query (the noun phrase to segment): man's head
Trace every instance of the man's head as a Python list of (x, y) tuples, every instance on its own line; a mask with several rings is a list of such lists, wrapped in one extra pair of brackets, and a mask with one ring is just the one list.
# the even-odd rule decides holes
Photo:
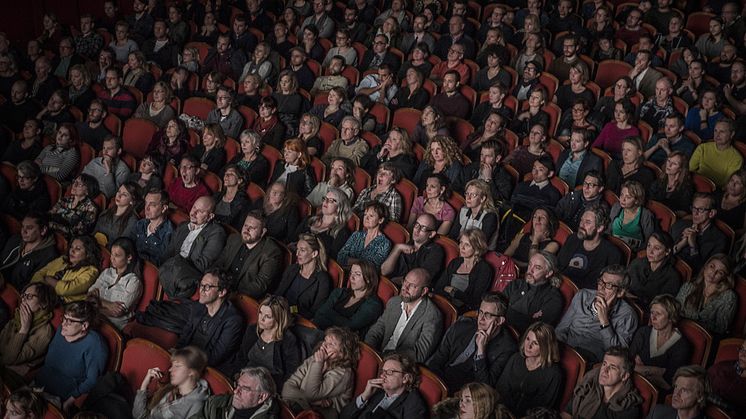
[(266, 226), (266, 221), (263, 215), (257, 211), (250, 211), (247, 215), (241, 231), (241, 236), (244, 244), (253, 245), (259, 242), (263, 238), (267, 231)]
[(424, 15), (418, 15), (414, 17), (412, 28), (414, 33), (422, 33), (424, 30), (427, 19)]
[(582, 187), (583, 198), (587, 201), (597, 198), (603, 191), (605, 183), (604, 177), (599, 171), (595, 170), (591, 170), (586, 172)]
[(346, 64), (343, 56), (339, 55), (335, 55), (331, 60), (329, 67), (329, 71), (330, 75), (340, 75), (344, 69)]
[(558, 271), (558, 263), (555, 255), (542, 250), (530, 257), (528, 267), (525, 275), (525, 279), (528, 284), (536, 286), (551, 281)]
[(190, 155), (184, 155), (181, 160), (179, 167), (179, 174), (182, 181), (184, 185), (192, 185), (196, 181), (197, 175), (200, 165), (197, 159)]
[(563, 39), (562, 43), (562, 47), (563, 55), (566, 59), (569, 58), (573, 58), (576, 56), (577, 52), (578, 41), (576, 37), (572, 36), (568, 36)]
[(344, 141), (350, 141), (358, 135), (360, 128), (360, 122), (355, 118), (351, 116), (347, 116), (342, 120), (340, 134), (340, 138)]
[(456, 92), (459, 88), (460, 82), (460, 75), (457, 71), (453, 70), (448, 70), (445, 74), (443, 78), (443, 86), (442, 84), (443, 89), (446, 94), (452, 94)]
[(44, 55), (42, 55), (36, 59), (35, 64), (35, 71), (37, 78), (41, 79), (45, 79), (49, 73), (51, 69), (51, 64), (49, 59)]
[(231, 400), (233, 408), (238, 410), (253, 409), (263, 404), (276, 394), (276, 385), (269, 370), (263, 367), (249, 367), (241, 370), (234, 386), (233, 396)]
[(573, 4), (571, 0), (560, 0), (560, 1), (557, 8), (558, 13), (561, 18), (567, 17), (572, 11), (572, 6)]
[(23, 80), (18, 80), (13, 83), (11, 90), (11, 99), (14, 104), (19, 104), (23, 102), (27, 98), (28, 94), (28, 87), (27, 83)]
[(404, 391), (414, 388), (418, 385), (420, 379), (419, 374), (419, 369), (416, 363), (409, 355), (398, 353), (392, 353), (384, 358), (381, 368), (380, 378), (382, 379), (381, 387), (387, 395), (391, 396), (400, 394)]
[(627, 349), (620, 346), (615, 346), (606, 350), (600, 369), (598, 381), (600, 386), (609, 388), (618, 389), (631, 378), (634, 365)]
[(482, 298), (478, 312), (477, 319), (477, 330), (486, 332), (492, 330), (493, 334), (506, 320), (505, 316), (507, 311), (507, 304), (504, 298), (501, 294), (485, 294)]
[(161, 41), (165, 40), (168, 35), (168, 27), (166, 21), (159, 19), (155, 21), (153, 29), (154, 36), (156, 40)]
[(531, 172), (533, 177), (533, 181), (539, 183), (549, 180), (550, 178), (554, 176), (555, 166), (550, 156), (543, 156), (538, 159), (534, 161), (533, 167)]
[(453, 62), (462, 62), (464, 58), (465, 47), (460, 44), (454, 44), (449, 48), (447, 57), (448, 61)]
[(677, 112), (667, 115), (664, 122), (664, 134), (667, 139), (671, 140), (676, 139), (680, 136), (684, 129), (685, 125), (685, 121), (683, 116)]
[(693, 195), (691, 211), (692, 215), (692, 224), (700, 228), (706, 225), (714, 219), (717, 213), (717, 209), (715, 197), (711, 193), (698, 192)]
[(324, 13), (325, 9), (325, 0), (313, 0), (312, 5), (313, 9), (313, 13), (317, 15)]
[(419, 301), (422, 298), (429, 292), (430, 276), (429, 272), (422, 268), (417, 268), (408, 272), (403, 280), (400, 295), (402, 301), (406, 303), (411, 303)]
[(349, 7), (349, 6), (345, 8), (344, 15), (344, 22), (347, 26), (354, 25), (357, 21), (358, 17), (358, 13), (356, 8), (354, 7)]
[(110, 66), (106, 71), (105, 78), (105, 83), (108, 90), (113, 93), (118, 91), (122, 83), (122, 73), (119, 68), (114, 66)]
[(227, 34), (222, 34), (218, 36), (216, 44), (216, 49), (219, 54), (223, 54), (227, 52), (229, 50), (230, 46), (230, 35), (226, 33)]
[(721, 18), (726, 25), (733, 23), (737, 19), (739, 15), (739, 4), (735, 2), (728, 2), (722, 6), (721, 11)]
[(389, 42), (388, 37), (384, 34), (379, 34), (375, 36), (373, 44), (373, 49), (374, 53), (379, 54), (384, 54), (388, 47)]
[(449, 20), (448, 29), (449, 27), (449, 33), (451, 37), (458, 37), (463, 35), (465, 25), (464, 22), (464, 17), (457, 15), (453, 15)]
[(60, 57), (69, 57), (73, 55), (75, 51), (73, 40), (71, 37), (65, 37), (60, 40), (59, 47), (59, 51)]
[(197, 199), (190, 210), (190, 222), (196, 226), (201, 226), (212, 220), (214, 217), (214, 213), (215, 201), (209, 196), (204, 196)]
[(169, 197), (167, 191), (160, 189), (152, 189), (147, 192), (144, 201), (144, 214), (146, 219), (150, 221), (162, 219), (168, 210), (169, 204)]
[(391, 67), (387, 64), (384, 63), (379, 67), (377, 71), (378, 79), (379, 83), (383, 83), (385, 81), (389, 81), (393, 76)]
[(625, 23), (626, 27), (630, 29), (635, 29), (639, 27), (641, 23), (642, 15), (642, 11), (638, 9), (632, 9), (628, 14)]
[(216, 97), (217, 108), (221, 110), (225, 110), (230, 108), (232, 104), (233, 100), (231, 89), (223, 85), (218, 86)]
[(735, 134), (735, 126), (732, 120), (725, 118), (721, 118), (716, 124), (713, 133), (713, 139), (716, 145), (720, 148), (726, 148), (731, 145)]
[(729, 43), (725, 43), (722, 48), (720, 54), (720, 61), (721, 65), (733, 63), (737, 55), (737, 50), (735, 45)]
[(710, 386), (707, 377), (707, 371), (702, 367), (698, 365), (681, 366), (676, 372), (673, 379), (673, 393), (671, 402), (671, 406), (675, 409), (682, 410), (696, 409), (702, 411), (705, 407), (710, 390)]
[(199, 303), (205, 305), (212, 304), (219, 301), (221, 302), (226, 298), (230, 291), (232, 284), (230, 274), (217, 268), (209, 268), (203, 276), (199, 284)]
[(106, 118), (107, 112), (106, 108), (102, 101), (98, 99), (94, 99), (90, 104), (87, 116), (87, 122), (95, 124), (102, 122)]
[(297, 67), (303, 64), (306, 60), (306, 54), (304, 50), (299, 47), (293, 47), (290, 52), (290, 61), (291, 65)]
[(740, 61), (736, 61), (731, 65), (730, 82), (735, 86), (739, 86), (746, 81), (746, 63)]
[(114, 51), (109, 47), (105, 47), (99, 52), (98, 59), (98, 64), (100, 70), (106, 69), (112, 65), (114, 58)]
[(629, 286), (630, 280), (625, 267), (621, 265), (609, 265), (603, 269), (597, 282), (597, 287), (596, 296), (602, 298), (606, 303), (610, 309), (616, 301), (624, 296)]
[(493, 167), (497, 166), (503, 158), (505, 152), (505, 148), (503, 144), (496, 140), (489, 140), (483, 143), (480, 152), (480, 164), (487, 164)]
[(29, 212), (23, 219), (21, 223), (21, 239), (23, 243), (35, 243), (47, 237), (50, 231), (49, 228), (49, 221), (46, 214), (38, 212)]
[(592, 241), (599, 237), (606, 228), (609, 221), (608, 211), (602, 205), (594, 205), (584, 211), (581, 217), (578, 228), (577, 235), (580, 240), (585, 240)]
[(232, 27), (234, 36), (239, 37), (245, 33), (247, 29), (247, 20), (244, 14), (240, 14), (235, 16)]
[(655, 96), (656, 100), (659, 104), (667, 102), (671, 97), (673, 90), (673, 86), (670, 80), (666, 77), (663, 77), (656, 81), (655, 88)]
[(642, 49), (637, 52), (635, 59), (635, 66), (644, 69), (648, 68), (650, 66), (652, 54), (649, 50), (642, 50)]
[(412, 228), (412, 239), (415, 245), (421, 245), (434, 238), (437, 234), (436, 218), (432, 214), (426, 213), (422, 213), (416, 220)]
[(102, 157), (109, 158), (113, 160), (118, 159), (121, 153), (122, 149), (122, 138), (111, 135), (105, 138), (102, 143), (102, 151), (101, 153)]

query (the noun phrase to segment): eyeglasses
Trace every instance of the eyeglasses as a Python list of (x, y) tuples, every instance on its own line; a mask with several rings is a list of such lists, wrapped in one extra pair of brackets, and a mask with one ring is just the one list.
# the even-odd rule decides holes
[(598, 187), (602, 185), (590, 182), (585, 182), (584, 181), (583, 186), (590, 187)]
[(382, 371), (381, 369), (381, 375), (386, 376), (391, 376), (397, 373), (401, 374), (405, 373), (403, 371), (395, 370), (387, 370), (383, 369)]
[(607, 282), (603, 280), (599, 280), (597, 284), (597, 287), (601, 289), (611, 290), (618, 289), (619, 285)]
[(691, 209), (693, 213), (702, 213), (712, 210), (709, 208), (704, 208), (696, 207), (692, 206)]
[(423, 225), (417, 222), (415, 222), (413, 226), (413, 230), (420, 230), (424, 232), (430, 232), (434, 230), (434, 229), (431, 228)]
[(85, 320), (81, 320), (72, 318), (65, 315), (64, 317), (63, 315), (62, 323), (75, 323), (82, 324), (86, 322)]
[(485, 311), (484, 311), (480, 309), (477, 313), (478, 313), (478, 316), (483, 316), (489, 318), (496, 318), (501, 316), (498, 314)]
[(199, 287), (200, 290), (205, 292), (209, 292), (211, 289), (215, 288), (219, 288), (219, 286), (217, 285), (204, 284), (200, 284)]
[(21, 295), (22, 300), (26, 301), (37, 297), (39, 296), (35, 294), (25, 293)]

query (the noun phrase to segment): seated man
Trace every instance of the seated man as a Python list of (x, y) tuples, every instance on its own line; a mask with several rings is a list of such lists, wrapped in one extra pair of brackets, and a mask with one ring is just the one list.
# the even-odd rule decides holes
[(427, 367), (439, 374), (444, 380), (451, 393), (457, 391), (465, 384), (476, 381), (492, 386), (496, 385), (504, 367), (511, 355), (517, 351), (517, 346), (511, 335), (503, 326), (505, 322), (506, 304), (500, 294), (487, 294), (482, 298), (477, 319), (464, 317), (455, 323), (447, 330), (441, 343), (427, 362)]
[(244, 121), (240, 113), (232, 107), (233, 101), (233, 94), (231, 90), (225, 86), (221, 85), (217, 88), (216, 100), (217, 106), (209, 113), (206, 120), (206, 124), (216, 123), (220, 125), (225, 135), (232, 138), (239, 138)]
[(375, 36), (372, 48), (368, 49), (360, 60), (358, 70), (362, 73), (368, 70), (377, 70), (383, 63), (387, 64), (393, 73), (397, 73), (401, 65), (400, 59), (389, 50), (389, 40), (387, 35), (380, 33)]
[(137, 221), (132, 231), (131, 239), (134, 241), (139, 255), (142, 259), (152, 262), (156, 265), (160, 265), (171, 239), (174, 229), (173, 223), (166, 216), (169, 206), (169, 198), (167, 192), (159, 189), (154, 189), (147, 192), (144, 199), (144, 218)]
[(346, 66), (345, 58), (340, 55), (335, 55), (331, 60), (328, 69), (328, 75), (320, 76), (316, 78), (310, 91), (311, 95), (314, 96), (321, 92), (329, 92), (334, 87), (340, 87), (347, 91), (348, 85), (348, 79), (342, 75), (342, 73)]
[(323, 162), (328, 165), (335, 159), (341, 157), (349, 159), (358, 166), (361, 159), (367, 152), (369, 147), (366, 141), (358, 136), (361, 128), (361, 124), (359, 120), (352, 116), (347, 116), (343, 118), (340, 129), (340, 137), (333, 142), (325, 153), (322, 158)]
[(210, 191), (206, 185), (197, 175), (201, 163), (192, 155), (186, 154), (181, 159), (179, 167), (179, 176), (168, 187), (168, 193), (172, 203), (177, 207), (183, 211), (188, 211), (191, 209), (198, 198), (211, 195)]
[(251, 367), (241, 370), (235, 382), (233, 394), (211, 395), (204, 403), (202, 410), (191, 418), (195, 419), (255, 418), (276, 418), (280, 416), (280, 404), (276, 398), (276, 387), (270, 372), (265, 367)]
[(56, 258), (58, 254), (55, 245), (55, 239), (49, 227), (49, 221), (46, 214), (39, 212), (29, 212), (21, 221), (21, 233), (11, 236), (0, 253), (0, 271), (3, 279), (20, 291), (27, 285), (34, 273)]
[(644, 157), (661, 168), (664, 164), (668, 155), (675, 151), (682, 151), (687, 157), (691, 156), (696, 146), (689, 138), (683, 135), (685, 124), (684, 118), (681, 114), (674, 112), (665, 117), (663, 123), (663, 132), (654, 134), (645, 147)]
[(715, 226), (715, 218), (717, 214), (717, 202), (713, 194), (701, 193), (694, 193), (691, 211), (693, 216), (689, 219), (682, 219), (675, 222), (671, 228), (671, 235), (675, 242), (674, 253), (690, 265), (695, 273), (699, 270), (710, 257), (719, 253), (726, 253), (729, 246), (728, 238)]
[(533, 323), (539, 321), (553, 325), (557, 324), (564, 308), (564, 301), (562, 295), (558, 289), (561, 280), (558, 275), (557, 260), (554, 255), (545, 251), (539, 251), (530, 257), (529, 263), (524, 278), (517, 278), (510, 282), (503, 292), (509, 301), (506, 315), (508, 323), (521, 333)]
[(700, 144), (694, 151), (690, 160), (689, 167), (691, 172), (697, 173), (710, 179), (719, 187), (724, 187), (732, 174), (741, 168), (743, 162), (743, 158), (738, 150), (732, 145), (734, 140), (735, 132), (735, 124), (731, 119), (724, 118), (717, 122), (714, 129), (713, 141)]
[(484, 181), (489, 185), (494, 199), (499, 202), (509, 202), (513, 188), (513, 181), (511, 176), (504, 168), (501, 164), (506, 152), (506, 148), (503, 142), (495, 140), (489, 140), (481, 144), (479, 161), (474, 161), (465, 167), (463, 173), (463, 185), (474, 179), (479, 179)]
[(222, 227), (217, 223), (213, 222), (215, 202), (211, 197), (205, 196), (197, 199), (190, 212), (190, 220), (181, 224), (172, 235), (169, 247), (163, 257), (164, 262), (160, 267), (159, 280), (169, 298), (189, 298), (195, 293), (200, 279), (206, 270), (213, 265), (220, 255), (225, 243), (225, 233)]
[(691, 418), (704, 417), (704, 410), (707, 403), (709, 385), (707, 378), (707, 371), (699, 365), (691, 365), (678, 368), (673, 379), (673, 393), (670, 406), (663, 404), (658, 404), (653, 407), (648, 417), (652, 419), (672, 419), (689, 417)]
[(104, 124), (104, 120), (108, 115), (106, 107), (100, 99), (94, 99), (91, 103), (89, 107), (86, 120), (81, 122), (76, 123), (76, 127), (81, 140), (94, 148), (97, 152), (101, 151), (105, 139), (112, 135), (108, 128)]
[(123, 86), (123, 75), (122, 70), (115, 66), (111, 66), (106, 70), (105, 83), (106, 89), (99, 90), (98, 97), (104, 104), (110, 113), (118, 117), (123, 121), (129, 118), (135, 112), (137, 105), (137, 101), (127, 89)]
[(571, 304), (556, 328), (557, 339), (575, 348), (591, 364), (602, 360), (604, 352), (614, 346), (628, 346), (637, 327), (638, 323), (637, 315), (634, 310), (623, 298), (629, 286), (630, 280), (625, 268), (620, 265), (611, 265), (604, 268), (599, 277), (596, 290), (582, 289), (574, 296)]
[(511, 197), (510, 202), (515, 213), (527, 219), (533, 209), (540, 206), (551, 207), (555, 207), (562, 196), (560, 192), (551, 183), (551, 179), (555, 173), (555, 167), (551, 157), (547, 155), (540, 158), (533, 162), (532, 175), (532, 180), (518, 183)]
[(467, 119), (471, 112), (471, 104), (467, 98), (459, 91), (461, 78), (458, 72), (454, 70), (448, 70), (443, 77), (442, 92), (434, 96), (431, 100), (431, 105), (438, 107), (445, 115), (458, 117), (463, 119)]
[(199, 284), (199, 297), (198, 304), (191, 303), (189, 307), (189, 313), (179, 337), (176, 347), (195, 346), (203, 350), (208, 355), (208, 365), (218, 368), (225, 362), (229, 360), (240, 345), (244, 327), (244, 321), (237, 310), (228, 299), (234, 283), (229, 273), (211, 267), (205, 272)]
[(217, 266), (231, 273), (236, 279), (237, 290), (254, 298), (259, 299), (264, 296), (270, 286), (276, 286), (283, 269), (283, 256), (279, 247), (267, 234), (266, 221), (263, 215), (256, 211), (252, 211), (247, 214), (240, 234), (232, 234), (228, 239), (224, 249), (216, 263)]
[(364, 77), (355, 89), (355, 94), (361, 94), (368, 95), (371, 100), (388, 106), (389, 102), (396, 96), (398, 89), (391, 67), (385, 63), (379, 66), (376, 73), (370, 74)]
[(565, 411), (560, 414), (563, 419), (578, 418), (622, 418), (627, 419), (640, 418), (642, 414), (641, 407), (643, 400), (634, 386), (632, 374), (633, 374), (634, 363), (625, 348), (614, 346), (604, 352), (601, 366), (585, 374), (581, 382), (576, 386), (572, 397), (568, 403)]
[(428, 297), (430, 281), (430, 274), (422, 268), (416, 268), (408, 273), (404, 279), (399, 296), (392, 297), (388, 302), (383, 314), (368, 331), (364, 341), (378, 351), (384, 353), (397, 352), (410, 355), (418, 362), (424, 362), (434, 352), (442, 334), (442, 314), (434, 302)]
[(639, 50), (636, 55), (633, 68), (630, 71), (628, 75), (633, 82), (636, 88), (643, 96), (646, 100), (655, 96), (657, 81), (664, 76), (652, 67), (651, 62), (653, 56), (650, 50)]
[(655, 82), (654, 95), (641, 105), (639, 112), (639, 120), (646, 122), (656, 131), (664, 127), (665, 119), (676, 112), (673, 103), (672, 95), (673, 91), (672, 81), (666, 77), (662, 77)]
[(437, 235), (437, 223), (435, 217), (428, 213), (422, 213), (416, 220), (412, 227), (411, 234), (411, 243), (400, 243), (395, 245), (393, 249), (380, 268), (382, 274), (387, 276), (395, 283), (400, 285), (405, 274), (415, 268), (423, 268), (434, 277), (438, 277), (445, 266), (445, 253), (442, 247), (434, 242)]
[(463, 45), (456, 43), (457, 44), (452, 44), (448, 50), (447, 59), (440, 62), (434, 67), (429, 76), (435, 84), (442, 85), (442, 83), (446, 73), (451, 70), (458, 72), (460, 76), (460, 81), (464, 84), (469, 84), (471, 75), (469, 66), (464, 61), (464, 54), (465, 48)]
[(100, 190), (105, 195), (107, 199), (112, 199), (116, 194), (118, 189), (126, 180), (130, 173), (130, 170), (124, 161), (119, 158), (122, 152), (122, 142), (121, 138), (113, 136), (108, 136), (103, 142), (101, 157), (97, 157), (91, 160), (83, 169), (83, 173), (93, 176), (98, 181)]
[(580, 219), (585, 210), (595, 205), (600, 205), (606, 209), (608, 214), (608, 205), (603, 199), (603, 192), (605, 183), (605, 179), (600, 172), (593, 170), (586, 173), (582, 185), (582, 189), (576, 189), (563, 196), (557, 204), (555, 211), (557, 217), (576, 232), (580, 223)]

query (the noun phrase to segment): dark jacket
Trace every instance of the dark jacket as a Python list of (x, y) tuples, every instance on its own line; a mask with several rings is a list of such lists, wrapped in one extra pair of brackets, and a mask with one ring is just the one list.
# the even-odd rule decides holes
[[(294, 193), (301, 197), (305, 197), (312, 191), (316, 184), (315, 175), (310, 165), (306, 165), (305, 169), (300, 169), (288, 174), (285, 181), (286, 191)], [(270, 184), (275, 182), (285, 171), (285, 165), (281, 162), (275, 165), (274, 171), (271, 177)]]
[(398, 259), (394, 270), (390, 276), (393, 277), (403, 277), (411, 270), (417, 268), (423, 268), (429, 272), (431, 278), (438, 277), (442, 273), (445, 263), (445, 252), (442, 247), (433, 240), (430, 240), (421, 246), (419, 250), (411, 254), (401, 253)]
[(346, 406), (345, 406), (340, 414), (340, 419), (403, 419), (428, 418), (428, 408), (425, 401), (416, 388), (405, 392), (398, 396), (394, 402), (386, 409), (375, 409), (384, 397), (385, 393), (381, 391), (376, 392), (361, 409), (356, 406), (356, 398)]
[[(233, 418), (235, 414), (235, 410), (232, 406), (232, 394), (224, 394), (222, 395), (215, 395), (208, 398), (205, 402), (201, 411), (188, 419), (226, 419)], [(276, 419), (280, 417), (280, 404), (274, 397), (270, 397), (249, 419)]]
[[(584, 155), (576, 175), (574, 184), (569, 185), (571, 189), (583, 183), (585, 175), (588, 171), (595, 170), (603, 174), (603, 161), (589, 150), (587, 150)], [(571, 149), (566, 149), (560, 153), (556, 165), (556, 170), (555, 174), (559, 176), (560, 171), (566, 160), (570, 157)]]
[(31, 190), (24, 191), (19, 188), (13, 190), (10, 194), (0, 205), (0, 211), (10, 215), (20, 220), (30, 211), (48, 212), (51, 208), (51, 204), (47, 188), (45, 182), (40, 178)]
[[(210, 328), (205, 347), (201, 348), (208, 356), (208, 365), (219, 368), (230, 359), (231, 355), (239, 348), (241, 336), (244, 326), (244, 320), (231, 302), (225, 300), (215, 315), (214, 328)], [(206, 307), (202, 304), (191, 302), (190, 311), (178, 340), (177, 347), (183, 347), (191, 344), (195, 334), (207, 312)]]
[[(397, 73), (401, 65), (398, 57), (389, 51), (386, 51), (382, 60), (382, 64), (386, 64), (390, 66), (392, 73)], [(370, 65), (373, 59), (375, 53), (372, 49), (368, 49), (365, 53), (357, 69), (362, 73), (370, 69)]]
[[(503, 292), (509, 300), (508, 309), (506, 313), (507, 322), (521, 332), (527, 329), (527, 327), (536, 321), (542, 321), (553, 326), (559, 322), (564, 308), (564, 300), (559, 290), (548, 282), (537, 286), (531, 286), (523, 279), (515, 279), (509, 283)], [(533, 314), (540, 311), (543, 313), (540, 317), (534, 317)]]
[(32, 251), (25, 255), (21, 255), (23, 244), (22, 239), (20, 235), (14, 235), (8, 241), (0, 254), (0, 270), (5, 280), (12, 284), (20, 292), (30, 280), (35, 272), (43, 267), (57, 257), (58, 253), (55, 246), (55, 239), (50, 235), (45, 239)]
[(356, 332), (361, 336), (364, 336), (369, 326), (373, 324), (383, 312), (384, 307), (380, 299), (375, 295), (371, 295), (361, 301), (360, 302), (355, 313), (348, 317), (340, 313), (336, 310), (337, 305), (344, 304), (347, 300), (352, 291), (348, 288), (336, 288), (332, 290), (330, 295), (316, 311), (313, 321), (320, 329), (325, 329), (332, 326), (346, 327)]
[(483, 295), (487, 293), (492, 283), (494, 273), (492, 267), (485, 261), (481, 259), (476, 263), (469, 274), (468, 286), (464, 292), (454, 288), (454, 292), (452, 295), (445, 292), (444, 287), (451, 285), (451, 278), (457, 271), (464, 261), (463, 257), (457, 257), (448, 264), (446, 271), (442, 273), (435, 285), (434, 290), (437, 293), (446, 296), (456, 307), (461, 312), (478, 309)]
[(207, 170), (213, 173), (219, 173), (221, 169), (225, 166), (226, 160), (226, 153), (224, 148), (220, 147), (213, 148), (213, 149), (206, 153), (206, 149), (204, 145), (200, 144), (191, 150), (190, 154), (198, 160), (200, 164), (204, 164), (207, 166)]
[[(297, 292), (297, 300), (294, 306), (296, 311), (291, 307), (291, 312), (296, 312), (302, 316), (309, 319), (313, 317), (317, 310), (327, 298), (332, 288), (331, 279), (328, 273), (324, 271), (316, 271), (307, 279), (302, 280), (301, 288)], [(300, 271), (300, 265), (294, 264), (285, 269), (279, 284), (274, 294), (287, 297), (287, 294)]]
[[(277, 244), (270, 238), (265, 236), (251, 249), (242, 266), (238, 272), (233, 272), (238, 291), (254, 298), (261, 298), (267, 290), (279, 277), (281, 266), (284, 262), (283, 256)], [(232, 234), (228, 239), (216, 265), (222, 269), (229, 270), (241, 246), (245, 246), (240, 234)]]

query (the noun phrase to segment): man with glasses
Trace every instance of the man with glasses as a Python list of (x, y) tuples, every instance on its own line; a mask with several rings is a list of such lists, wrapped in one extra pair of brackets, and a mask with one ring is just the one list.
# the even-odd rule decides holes
[(698, 272), (707, 260), (715, 254), (728, 252), (729, 238), (715, 226), (715, 218), (717, 214), (717, 202), (713, 194), (697, 192), (693, 197), (691, 211), (691, 218), (678, 220), (671, 228), (671, 235), (675, 241), (674, 253), (691, 266), (694, 273)]
[(443, 60), (447, 60), (448, 52), (453, 45), (458, 44), (462, 45), (464, 49), (464, 57), (473, 60), (476, 56), (476, 45), (473, 39), (465, 33), (465, 17), (460, 15), (452, 15), (447, 26), (448, 33), (441, 36), (435, 44), (433, 54), (437, 56)]
[(388, 302), (384, 312), (368, 331), (365, 337), (365, 342), (381, 353), (397, 352), (409, 355), (418, 362), (424, 362), (434, 352), (442, 334), (442, 314), (437, 306), (429, 297), (430, 275), (425, 269), (417, 268), (410, 271), (404, 278), (399, 296), (392, 297)]
[(442, 85), (446, 73), (451, 70), (458, 72), (460, 77), (460, 82), (464, 84), (469, 84), (470, 78), (470, 68), (464, 61), (464, 53), (465, 49), (463, 45), (459, 44), (453, 44), (449, 49), (447, 55), (447, 59), (435, 65), (429, 76), (436, 85)]
[(465, 384), (472, 382), (479, 382), (492, 386), (496, 385), (504, 367), (510, 357), (518, 349), (514, 339), (504, 327), (507, 304), (500, 294), (486, 294), (482, 299), (476, 319), (472, 317), (463, 317), (449, 328), (433, 356), (427, 362), (427, 366), (444, 379), (450, 393), (457, 391)]
[(542, 66), (538, 61), (532, 60), (525, 64), (521, 75), (512, 93), (518, 101), (524, 101), (528, 99), (530, 93), (539, 83), (539, 78), (542, 72)]
[(389, 65), (384, 63), (379, 66), (376, 73), (370, 74), (363, 78), (355, 89), (355, 94), (361, 94), (368, 95), (371, 100), (388, 106), (389, 102), (396, 96), (398, 89), (392, 69)]
[(411, 243), (397, 243), (381, 267), (381, 273), (389, 277), (395, 284), (400, 285), (403, 277), (406, 273), (416, 268), (423, 268), (433, 277), (439, 277), (445, 263), (445, 253), (441, 246), (434, 242), (437, 235), (437, 223), (435, 217), (428, 213), (422, 213), (415, 221), (411, 229)]
[(195, 346), (203, 350), (208, 355), (208, 365), (218, 368), (225, 362), (229, 361), (233, 355), (239, 348), (244, 326), (244, 322), (238, 311), (227, 298), (233, 287), (233, 281), (230, 274), (216, 268), (210, 268), (203, 275), (199, 284), (199, 297), (198, 304), (190, 303), (188, 317), (179, 337), (176, 347), (181, 348), (188, 346)]
[(345, 116), (342, 121), (339, 138), (332, 142), (329, 148), (322, 157), (322, 161), (329, 166), (334, 159), (341, 158), (347, 158), (356, 165), (360, 165), (361, 158), (370, 150), (367, 142), (358, 135), (361, 128), (361, 122), (356, 118), (352, 116)]
[(605, 183), (605, 179), (600, 171), (592, 170), (585, 173), (583, 180), (581, 189), (576, 189), (563, 196), (557, 204), (555, 210), (557, 217), (568, 225), (573, 231), (577, 231), (583, 214), (586, 210), (594, 206), (598, 205), (604, 208), (608, 214), (608, 205), (603, 199), (603, 192)]
[(225, 135), (232, 138), (239, 138), (240, 133), (244, 122), (243, 118), (239, 112), (232, 107), (233, 101), (233, 95), (231, 91), (228, 87), (222, 85), (217, 88), (216, 100), (217, 104), (216, 108), (210, 111), (206, 120), (206, 124), (216, 123), (220, 125)]
[(206, 400), (201, 411), (191, 418), (196, 419), (230, 419), (237, 418), (268, 419), (280, 417), (280, 405), (276, 398), (276, 387), (270, 372), (265, 367), (249, 367), (241, 370), (234, 384), (232, 394), (213, 395)]
[(365, 53), (358, 68), (361, 74), (368, 70), (373, 70), (378, 69), (383, 63), (387, 64), (393, 73), (397, 73), (401, 65), (401, 63), (398, 57), (389, 51), (389, 40), (387, 35), (381, 33), (375, 36), (372, 48), (368, 49)]
[(560, 83), (562, 83), (569, 79), (569, 74), (570, 68), (577, 64), (585, 67), (584, 74), (590, 74), (586, 64), (580, 59), (579, 52), (580, 48), (579, 43), (579, 39), (574, 35), (567, 35), (562, 41), (562, 56), (554, 60), (547, 71), (556, 76)]
[(179, 176), (169, 186), (167, 190), (172, 203), (181, 210), (187, 212), (191, 212), (198, 198), (211, 195), (211, 192), (202, 179), (197, 176), (200, 165), (199, 161), (191, 155), (185, 154), (181, 159), (179, 166)]
[(690, 160), (689, 167), (690, 171), (706, 177), (713, 181), (717, 186), (721, 188), (725, 186), (729, 180), (731, 175), (741, 169), (743, 162), (743, 158), (739, 151), (733, 146), (735, 134), (735, 124), (731, 119), (724, 118), (716, 123), (714, 130), (712, 142), (704, 142), (695, 149)]
[(76, 52), (73, 38), (69, 37), (65, 37), (60, 40), (59, 47), (59, 56), (55, 58), (52, 64), (52, 68), (54, 68), (53, 74), (58, 78), (68, 79), (69, 69), (75, 65), (85, 63), (85, 59)]
[(574, 297), (569, 307), (556, 328), (557, 339), (575, 348), (591, 365), (604, 359), (604, 352), (614, 346), (628, 346), (637, 327), (638, 322), (637, 315), (632, 307), (623, 299), (629, 286), (630, 280), (625, 267), (615, 264), (604, 267), (597, 281), (596, 290), (588, 289), (581, 289)]

